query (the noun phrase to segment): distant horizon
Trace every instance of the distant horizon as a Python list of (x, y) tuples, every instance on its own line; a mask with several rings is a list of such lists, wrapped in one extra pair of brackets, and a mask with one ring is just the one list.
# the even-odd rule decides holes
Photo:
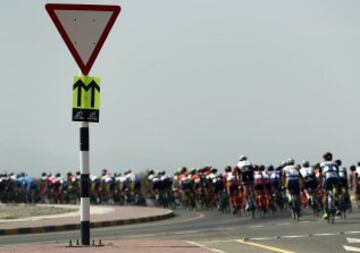
[[(235, 165), (240, 154), (244, 154), (256, 164), (278, 164), (292, 156), (298, 163), (303, 160), (320, 161), (324, 152), (330, 151), (348, 167), (360, 160), (357, 144), (360, 140), (360, 121), (357, 116), (360, 112), (360, 76), (357, 71), (360, 64), (360, 30), (359, 1), (307, 0), (296, 2), (281, 0), (228, 1), (223, 3), (213, 0), (171, 2), (166, 0), (150, 1), (103, 0), (100, 4), (120, 4), (122, 10), (90, 73), (101, 78), (100, 123), (90, 125), (90, 170), (96, 175), (104, 168), (121, 171), (125, 168), (138, 171), (152, 167), (170, 171), (182, 166), (193, 167), (212, 165), (220, 169), (227, 165)], [(79, 167), (79, 124), (71, 121), (73, 77), (80, 71), (45, 10), (46, 1), (14, 1), (3, 3), (1, 46), (2, 93), (0, 94), (2, 123), (0, 129), (0, 174), (6, 171), (23, 172), (36, 176), (45, 171), (65, 173)], [(75, 3), (96, 4), (95, 0), (79, 0)]]

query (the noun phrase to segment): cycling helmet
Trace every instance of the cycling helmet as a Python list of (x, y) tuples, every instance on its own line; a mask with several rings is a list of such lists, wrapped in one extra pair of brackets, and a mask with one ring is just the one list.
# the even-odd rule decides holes
[(327, 161), (331, 161), (333, 157), (332, 153), (328, 152), (326, 152), (323, 156), (324, 160)]
[(295, 164), (295, 160), (293, 158), (289, 158), (287, 162), (288, 165), (294, 165)]
[(303, 162), (302, 160), (302, 165), (303, 167), (308, 168), (310, 165), (309, 161), (304, 160)]
[(224, 168), (225, 172), (231, 172), (231, 166), (227, 166)]
[(335, 162), (335, 163), (339, 168), (342, 164), (342, 161), (339, 159), (338, 158)]
[(311, 166), (315, 169), (321, 168), (320, 167), (320, 163), (315, 163)]
[(239, 158), (239, 161), (246, 161), (247, 159), (247, 157), (243, 155), (242, 154)]
[(180, 173), (184, 173), (187, 172), (187, 168), (186, 167), (182, 167)]
[(211, 171), (211, 173), (215, 174), (219, 171), (215, 168), (212, 168)]

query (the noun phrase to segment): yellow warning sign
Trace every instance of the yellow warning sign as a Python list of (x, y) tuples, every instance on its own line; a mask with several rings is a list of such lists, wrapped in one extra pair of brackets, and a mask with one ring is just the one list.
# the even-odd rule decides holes
[(98, 122), (100, 105), (100, 77), (82, 76), (74, 76), (73, 91), (73, 121), (83, 121)]
[(84, 76), (75, 76), (74, 78), (73, 93), (73, 108), (84, 109), (95, 109), (99, 110), (100, 108), (100, 78), (96, 77)]

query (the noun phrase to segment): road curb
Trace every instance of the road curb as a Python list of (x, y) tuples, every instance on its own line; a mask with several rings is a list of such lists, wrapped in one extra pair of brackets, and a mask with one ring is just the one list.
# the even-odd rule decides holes
[[(11, 229), (0, 229), (0, 236), (37, 233), (56, 232), (80, 229), (80, 224), (67, 224), (65, 225), (55, 225), (36, 227), (27, 227)], [(135, 218), (119, 220), (104, 221), (96, 222), (91, 222), (91, 228), (99, 228), (112, 226), (116, 226), (133, 224), (149, 222), (153, 221), (157, 221), (174, 217), (173, 211), (166, 214), (158, 215), (147, 217)]]

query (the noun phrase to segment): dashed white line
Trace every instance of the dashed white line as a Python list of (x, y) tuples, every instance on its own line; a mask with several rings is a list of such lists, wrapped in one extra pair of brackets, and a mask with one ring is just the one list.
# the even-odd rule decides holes
[(343, 245), (343, 246), (346, 251), (355, 252), (360, 252), (360, 248), (349, 246)]
[(313, 236), (330, 236), (339, 235), (339, 233), (317, 233), (313, 234)]
[(308, 235), (290, 235), (286, 236), (281, 236), (281, 238), (302, 238), (310, 236)]
[(250, 226), (250, 228), (262, 228), (266, 226), (263, 225), (252, 225), (254, 226)]
[(360, 239), (356, 238), (346, 238), (349, 243), (360, 243)]
[(277, 238), (271, 237), (258, 237), (256, 238), (251, 238), (247, 240), (251, 240), (260, 241), (267, 240), (272, 240)]
[(360, 231), (347, 231), (345, 232), (343, 233), (345, 234), (360, 234)]

